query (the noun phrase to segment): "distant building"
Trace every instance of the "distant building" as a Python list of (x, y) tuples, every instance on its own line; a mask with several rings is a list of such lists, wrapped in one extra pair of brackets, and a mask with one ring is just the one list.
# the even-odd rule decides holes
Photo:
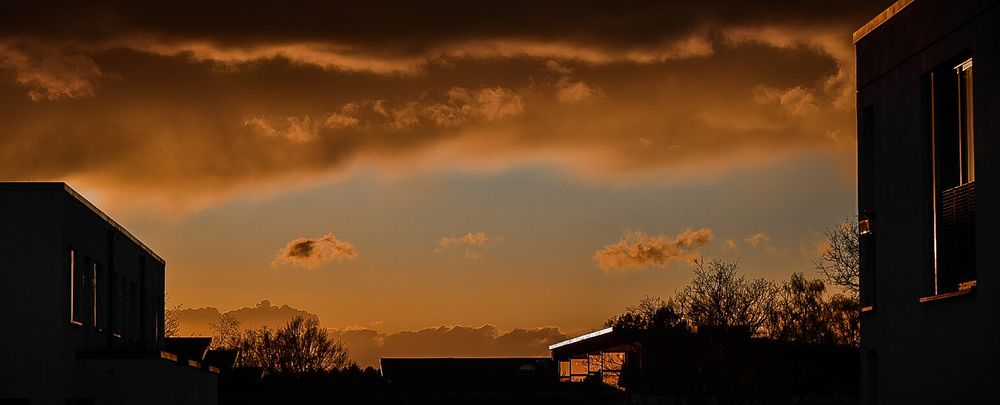
[(64, 183), (0, 183), (0, 252), (3, 280), (0, 284), (0, 403), (35, 404), (215, 404), (217, 400), (217, 371), (164, 351), (164, 260)]
[(556, 373), (552, 360), (548, 358), (535, 358), (495, 357), (493, 358), (380, 358), (380, 369), (383, 377), (389, 384), (416, 385), (422, 386), (435, 385), (451, 385), (460, 386), (481, 385), (510, 387), (521, 384), (540, 384), (556, 382)]
[[(356, 403), (419, 404), (574, 404), (578, 405), (624, 403), (624, 396), (621, 391), (602, 384), (560, 384), (554, 361), (549, 358), (527, 357), (483, 357), (475, 358), (380, 358), (380, 369), (385, 383), (374, 393), (368, 393)], [(344, 402), (355, 403), (348, 399)]]
[(691, 334), (650, 331), (624, 330), (610, 327), (548, 346), (558, 365), (560, 380), (564, 382), (601, 382), (635, 394), (682, 397), (770, 398), (808, 396), (831, 398), (850, 398), (857, 396), (857, 349), (849, 346), (802, 344), (751, 338), (746, 330), (732, 331), (712, 330)]
[(857, 58), (858, 164), (859, 221), (861, 253), (861, 327), (863, 403), (924, 404), (997, 402), (1000, 398), (1000, 258), (990, 252), (1000, 245), (1000, 166), (998, 138), (1000, 127), (1000, 61), (1000, 1), (900, 0), (854, 34)]

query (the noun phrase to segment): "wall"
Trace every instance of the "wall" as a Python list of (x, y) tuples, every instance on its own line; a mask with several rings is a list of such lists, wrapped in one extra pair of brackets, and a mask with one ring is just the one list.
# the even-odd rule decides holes
[[(991, 251), (1000, 241), (993, 230), (1000, 228), (1000, 184), (997, 151), (999, 104), (992, 100), (1000, 92), (1000, 55), (995, 39), (1000, 37), (1000, 8), (995, 0), (957, 2), (917, 0), (857, 43), (858, 67), (858, 112), (871, 105), (874, 116), (872, 133), (860, 132), (859, 145), (872, 145), (874, 156), (869, 167), (859, 167), (859, 173), (871, 173), (872, 179), (859, 179), (859, 196), (872, 195), (872, 201), (858, 202), (863, 215), (871, 214), (875, 255), (862, 260), (862, 289), (875, 286), (872, 311), (862, 314), (863, 399), (886, 403), (973, 403), (986, 398), (1000, 398), (999, 372), (1000, 354), (996, 344), (1000, 326), (996, 321), (1000, 312), (1000, 261)], [(974, 103), (976, 151), (976, 265), (977, 287), (975, 293), (943, 300), (921, 303), (919, 298), (929, 296), (933, 278), (930, 137), (926, 73), (964, 52), (971, 52), (975, 62)], [(859, 128), (864, 128), (859, 116)]]

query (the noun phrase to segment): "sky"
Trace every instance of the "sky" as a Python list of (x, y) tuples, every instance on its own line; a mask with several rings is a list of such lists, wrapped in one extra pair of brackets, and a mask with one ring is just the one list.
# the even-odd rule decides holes
[(639, 1), (387, 2), (171, 2), (168, 6), (116, 1), (61, 6), (25, 2), (0, 5), (0, 173), (5, 180), (67, 181), (167, 260), (167, 287), (171, 303), (226, 312), (267, 302), (315, 314), (326, 327), (394, 336), (424, 330), (470, 328), (496, 338), (520, 329), (573, 335), (600, 327), (604, 320), (647, 295), (668, 296), (691, 280), (690, 259), (698, 257), (738, 260), (746, 274), (778, 280), (800, 271), (810, 275), (826, 229), (853, 217), (856, 202), (853, 32), (891, 3), (887, 1), (822, 1), (807, 2)]

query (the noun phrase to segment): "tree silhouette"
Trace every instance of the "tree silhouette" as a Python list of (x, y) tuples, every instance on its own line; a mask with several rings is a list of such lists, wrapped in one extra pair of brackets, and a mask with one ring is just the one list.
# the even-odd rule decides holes
[(738, 261), (726, 262), (717, 259), (707, 262), (702, 259), (694, 261), (695, 279), (677, 294), (677, 300), (687, 320), (698, 328), (708, 327), (723, 329), (731, 329), (735, 327), (747, 328), (751, 335), (756, 335), (768, 319), (772, 310), (776, 294), (774, 283), (762, 278), (747, 280), (739, 271)]
[(820, 260), (815, 262), (815, 268), (821, 274), (832, 284), (842, 288), (846, 292), (857, 298), (860, 286), (859, 281), (859, 265), (860, 261), (859, 238), (859, 231), (856, 221), (848, 221), (826, 230), (827, 244), (820, 252)]
[(831, 323), (831, 307), (824, 297), (826, 287), (822, 280), (809, 280), (801, 273), (794, 273), (789, 281), (785, 282), (779, 287), (774, 308), (770, 316), (767, 329), (769, 337), (780, 340), (810, 343), (834, 343), (836, 339), (836, 333)]
[(267, 326), (255, 330), (251, 329), (242, 333), (238, 341), (238, 347), (241, 351), (238, 367), (261, 367), (275, 374), (298, 375), (327, 372), (343, 369), (350, 364), (346, 347), (342, 343), (331, 338), (326, 329), (319, 326), (318, 320), (296, 317), (284, 326), (272, 332)]
[(218, 321), (208, 325), (213, 332), (212, 349), (223, 349), (234, 348), (239, 345), (240, 333), (240, 328), (241, 322), (231, 313), (220, 314)]
[(680, 333), (689, 333), (690, 329), (680, 312), (679, 306), (672, 298), (665, 301), (657, 297), (646, 296), (635, 306), (627, 307), (625, 312), (606, 321), (605, 326), (628, 330), (665, 331)]
[(838, 343), (856, 345), (860, 345), (860, 330), (859, 321), (860, 303), (859, 299), (860, 281), (860, 260), (859, 229), (856, 221), (849, 220), (826, 231), (827, 245), (820, 253), (820, 260), (816, 261), (815, 267), (826, 279), (831, 284), (840, 287), (844, 294), (837, 294), (830, 298), (830, 320), (831, 326), (836, 333)]
[(168, 306), (170, 297), (169, 294), (164, 293), (164, 337), (176, 336), (179, 332), (180, 318), (180, 312), (182, 309), (182, 305), (178, 304), (172, 307)]

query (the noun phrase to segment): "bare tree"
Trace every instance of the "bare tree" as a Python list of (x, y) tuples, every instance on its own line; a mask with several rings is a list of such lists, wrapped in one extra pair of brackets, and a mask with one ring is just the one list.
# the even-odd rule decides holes
[(274, 373), (281, 374), (301, 375), (310, 373), (325, 372), (342, 369), (350, 364), (347, 348), (342, 343), (331, 338), (326, 329), (320, 327), (316, 319), (306, 319), (302, 317), (296, 317), (287, 324), (273, 332), (265, 327), (255, 330), (248, 330), (241, 335), (238, 346), (241, 351), (239, 366), (262, 367)]
[(164, 336), (168, 337), (177, 335), (179, 331), (180, 320), (179, 315), (183, 305), (179, 304), (173, 306), (169, 306), (169, 294), (164, 294)]
[(777, 293), (775, 305), (768, 322), (767, 331), (770, 338), (779, 340), (809, 343), (835, 343), (837, 337), (831, 322), (831, 307), (824, 297), (826, 288), (822, 280), (809, 280), (801, 273), (794, 273), (789, 281), (782, 284)]
[(231, 313), (220, 314), (218, 321), (208, 325), (213, 332), (212, 348), (216, 349), (229, 348), (233, 348), (237, 347), (239, 343), (240, 329), (241, 322)]
[(856, 346), (860, 346), (860, 331), (859, 318), (860, 304), (856, 297), (850, 297), (840, 294), (836, 294), (828, 301), (828, 308), (829, 324), (835, 335), (836, 339), (836, 343)]
[(681, 314), (679, 305), (672, 298), (665, 301), (657, 297), (646, 296), (635, 306), (627, 307), (625, 312), (606, 321), (605, 326), (631, 330), (645, 330), (668, 331), (680, 333), (686, 333), (690, 331), (687, 323)]
[(690, 323), (699, 328), (708, 327), (730, 329), (735, 327), (746, 328), (751, 335), (757, 334), (761, 327), (766, 322), (771, 311), (776, 293), (776, 289), (773, 283), (762, 278), (748, 280), (739, 273), (738, 262), (726, 262), (716, 259), (706, 263), (704, 259), (694, 261), (695, 279), (677, 294), (677, 299), (684, 314)]
[(821, 274), (832, 284), (841, 288), (846, 292), (857, 298), (860, 289), (859, 278), (859, 257), (860, 253), (859, 246), (859, 233), (857, 221), (848, 221), (826, 231), (828, 245), (820, 252), (820, 260), (815, 262), (815, 268)]

